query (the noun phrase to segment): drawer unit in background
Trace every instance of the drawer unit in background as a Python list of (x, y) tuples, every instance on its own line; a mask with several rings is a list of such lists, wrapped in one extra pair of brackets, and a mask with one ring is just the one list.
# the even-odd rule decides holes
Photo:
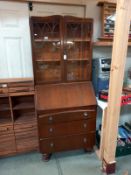
[(35, 100), (34, 96), (35, 94), (33, 81), (28, 79), (11, 79), (9, 80), (2, 80), (5, 82), (3, 83), (0, 82), (0, 156), (6, 156), (31, 151), (38, 150), (38, 140), (37, 121), (35, 107)]
[(27, 127), (22, 125), (18, 125), (14, 127), (15, 131), (16, 145), (17, 152), (24, 152), (36, 150), (38, 149), (38, 144), (37, 129), (36, 125), (30, 125), (30, 128), (29, 126)]

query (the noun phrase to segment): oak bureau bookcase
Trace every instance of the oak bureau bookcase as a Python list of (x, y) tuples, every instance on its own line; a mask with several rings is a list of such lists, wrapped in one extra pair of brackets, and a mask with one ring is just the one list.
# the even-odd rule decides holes
[(35, 83), (36, 99), (36, 107), (38, 124), (39, 146), (40, 151), (45, 157), (43, 158), (48, 159), (51, 153), (61, 151), (78, 149), (83, 148), (86, 150), (92, 150), (95, 143), (96, 115), (96, 101), (91, 81), (92, 53), (92, 43), (93, 23), (93, 19), (80, 18), (68, 16), (61, 16), (53, 15), (55, 16), (43, 17), (31, 17), (30, 22), (32, 37), (32, 42), (33, 62)]

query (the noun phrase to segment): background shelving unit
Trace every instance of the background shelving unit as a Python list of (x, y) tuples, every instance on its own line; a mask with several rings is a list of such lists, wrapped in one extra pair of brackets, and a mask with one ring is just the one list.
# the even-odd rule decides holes
[[(34, 94), (34, 90), (33, 83), (30, 81), (25, 81), (27, 80), (22, 81), (18, 81), (8, 82), (8, 80), (7, 79), (7, 83), (2, 84), (3, 88), (1, 88), (0, 99), (0, 156), (10, 155), (19, 153), (24, 152), (36, 150), (38, 149), (38, 144), (37, 127), (37, 123), (35, 109)], [(6, 85), (6, 89), (5, 90), (4, 85)]]

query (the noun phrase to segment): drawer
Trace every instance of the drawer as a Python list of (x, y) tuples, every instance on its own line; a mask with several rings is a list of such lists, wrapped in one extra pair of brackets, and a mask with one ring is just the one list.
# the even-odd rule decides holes
[(23, 92), (27, 92), (34, 91), (34, 87), (33, 86), (31, 87), (15, 87), (9, 88), (9, 93), (14, 93)]
[(13, 125), (9, 125), (5, 126), (0, 126), (0, 136), (5, 135), (9, 135), (7, 134), (13, 133)]
[(31, 122), (27, 122), (27, 124), (24, 120), (24, 122), (15, 122), (14, 125), (14, 129), (18, 131), (20, 131), (30, 128), (36, 128), (37, 126), (37, 122), (35, 118), (33, 118)]
[(32, 126), (33, 127), (25, 128), (18, 128), (16, 129), (15, 127), (15, 131), (16, 145), (17, 151), (19, 152), (29, 150), (27, 151), (32, 150), (36, 150), (38, 147), (38, 139), (37, 128)]
[(62, 137), (46, 139), (40, 140), (40, 152), (44, 154), (45, 153), (50, 153), (62, 151), (78, 149), (84, 148), (85, 149), (89, 149), (91, 150), (95, 144), (95, 133), (88, 133), (90, 134), (76, 135), (66, 137)]
[(0, 156), (2, 156), (14, 153), (16, 152), (15, 139), (14, 133), (12, 129), (14, 127), (0, 127)]
[(38, 123), (41, 123), (42, 125), (47, 124), (58, 122), (66, 122), (78, 120), (86, 119), (91, 118), (95, 118), (96, 116), (96, 110), (90, 109), (92, 110), (80, 110), (70, 111), (55, 113), (50, 114), (38, 115)]
[(38, 127), (39, 129), (39, 136), (40, 138), (51, 137), (57, 136), (72, 135), (77, 134), (86, 133), (90, 132), (95, 131), (96, 127), (96, 119), (94, 118), (91, 119), (78, 121), (67, 122), (63, 123), (60, 123), (56, 124), (58, 123), (47, 125), (41, 125), (41, 124), (40, 122)]

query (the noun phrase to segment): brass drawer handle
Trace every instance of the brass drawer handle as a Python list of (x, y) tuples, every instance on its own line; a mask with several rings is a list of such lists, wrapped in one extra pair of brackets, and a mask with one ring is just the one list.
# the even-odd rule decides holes
[(85, 116), (83, 117), (88, 117), (88, 113), (86, 112), (85, 111), (83, 115)]
[(9, 128), (3, 128), (5, 129), (0, 129), (0, 132), (9, 131)]
[(51, 115), (49, 118), (49, 121), (52, 121), (53, 119), (53, 117)]
[(53, 132), (53, 128), (49, 128), (49, 132)]
[(87, 138), (85, 138), (83, 139), (84, 143), (87, 143)]
[(83, 125), (84, 128), (87, 128), (87, 124), (85, 122)]
[(54, 147), (54, 143), (50, 143), (50, 147), (54, 148), (52, 147)]

